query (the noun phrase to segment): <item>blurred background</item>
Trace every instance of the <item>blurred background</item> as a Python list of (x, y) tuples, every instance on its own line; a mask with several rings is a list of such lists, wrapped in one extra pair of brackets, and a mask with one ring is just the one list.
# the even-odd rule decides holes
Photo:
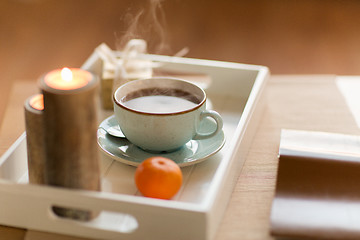
[[(360, 0), (160, 0), (0, 0), (0, 86), (2, 94), (9, 94), (13, 83), (18, 80), (36, 81), (43, 73), (56, 68), (69, 67), (80, 67), (99, 44), (105, 43), (113, 49), (121, 49), (128, 38), (142, 38), (148, 41), (150, 53), (173, 55), (184, 48), (188, 49), (186, 57), (234, 62), (269, 66), (271, 74), (321, 74), (360, 75)], [(0, 120), (7, 104), (3, 102), (0, 105)]]
[[(129, 37), (145, 38), (149, 43), (149, 52), (154, 53), (173, 55), (185, 47), (189, 50), (186, 57), (236, 62), (269, 66), (272, 74), (360, 74), (360, 1), (352, 0), (183, 0), (105, 0), (0, 0), (0, 80), (3, 87), (16, 79), (35, 79), (48, 70), (65, 66), (79, 67), (99, 44), (104, 42), (114, 49), (119, 49)], [(155, 11), (156, 19), (152, 18)]]

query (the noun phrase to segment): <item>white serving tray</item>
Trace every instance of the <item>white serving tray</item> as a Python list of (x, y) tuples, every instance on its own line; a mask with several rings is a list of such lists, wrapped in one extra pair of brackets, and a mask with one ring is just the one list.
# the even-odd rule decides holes
[[(159, 70), (169, 71), (202, 73), (209, 75), (212, 83), (205, 89), (212, 104), (212, 108), (220, 113), (223, 117), (226, 142), (222, 150), (208, 159), (198, 164), (182, 168), (184, 179), (182, 188), (172, 200), (162, 200), (142, 197), (136, 190), (133, 179), (135, 168), (118, 162), (102, 154), (101, 160), (102, 170), (102, 192), (96, 192), (64, 189), (46, 186), (39, 186), (28, 184), (27, 175), (27, 161), (25, 132), (0, 159), (0, 224), (30, 229), (98, 239), (213, 239), (237, 179), (240, 173), (253, 137), (256, 131), (264, 103), (263, 92), (267, 80), (270, 74), (267, 67), (224, 62), (154, 55), (141, 55), (144, 58), (163, 63)], [(99, 216), (92, 221), (86, 222), (60, 218), (53, 214), (51, 208), (56, 205), (70, 208), (90, 210), (100, 212)], [(82, 67), (96, 73), (100, 73), (102, 69), (102, 61), (95, 52), (87, 60)]]

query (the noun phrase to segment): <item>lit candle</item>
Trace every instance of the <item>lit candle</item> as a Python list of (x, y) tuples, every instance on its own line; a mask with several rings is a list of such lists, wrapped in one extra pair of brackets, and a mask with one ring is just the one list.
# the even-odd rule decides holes
[(42, 115), (44, 107), (42, 94), (38, 94), (28, 98), (25, 103), (25, 118), (26, 136), (27, 142), (28, 164), (28, 168), (29, 182), (33, 184), (44, 184), (45, 182), (44, 174), (45, 168), (45, 159), (43, 147), (44, 143)]
[[(44, 75), (40, 80), (40, 87), (42, 91), (44, 104), (43, 117), (45, 156), (46, 161), (45, 168), (45, 183), (48, 185), (76, 189), (82, 189), (94, 191), (100, 191), (100, 178), (99, 163), (97, 141), (97, 129), (98, 125), (97, 116), (97, 105), (96, 97), (98, 82), (97, 76), (85, 70), (76, 68), (64, 68), (51, 71)], [(92, 215), (90, 211), (78, 209), (69, 209), (59, 206), (52, 208), (56, 214), (60, 216), (79, 219), (88, 220)]]
[(44, 78), (45, 83), (50, 87), (55, 89), (64, 90), (69, 90), (81, 88), (87, 85), (93, 77), (91, 73), (82, 69), (74, 68), (68, 69), (70, 68), (62, 68), (64, 69), (59, 70), (61, 69), (54, 70), (46, 74)]
[(42, 110), (44, 109), (43, 96), (42, 94), (38, 94), (30, 98), (29, 99), (29, 103), (31, 107), (37, 110)]

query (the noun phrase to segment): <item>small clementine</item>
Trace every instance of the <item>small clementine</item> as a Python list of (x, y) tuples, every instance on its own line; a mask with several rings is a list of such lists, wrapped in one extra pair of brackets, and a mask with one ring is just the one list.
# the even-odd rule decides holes
[(158, 156), (152, 157), (145, 160), (138, 166), (135, 172), (135, 183), (138, 189), (144, 196), (148, 197), (166, 199), (170, 199), (178, 192), (181, 187), (182, 183), (182, 173), (180, 168), (175, 162), (170, 159)]

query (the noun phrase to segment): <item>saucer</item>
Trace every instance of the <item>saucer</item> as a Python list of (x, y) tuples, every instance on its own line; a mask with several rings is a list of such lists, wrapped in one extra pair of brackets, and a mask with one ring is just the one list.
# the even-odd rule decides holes
[[(150, 157), (157, 156), (165, 157), (171, 159), (181, 167), (192, 165), (201, 162), (217, 152), (223, 147), (225, 140), (224, 132), (222, 131), (212, 137), (201, 140), (191, 140), (178, 150), (171, 152), (152, 153), (145, 151), (133, 144), (125, 138), (121, 138), (112, 136), (106, 132), (107, 128), (118, 124), (114, 115), (112, 115), (101, 123), (97, 132), (97, 140), (101, 149), (105, 154), (113, 159), (126, 164), (134, 166), (138, 166), (142, 161)], [(204, 119), (200, 126), (200, 132), (209, 132), (216, 128), (216, 123), (209, 119)]]

